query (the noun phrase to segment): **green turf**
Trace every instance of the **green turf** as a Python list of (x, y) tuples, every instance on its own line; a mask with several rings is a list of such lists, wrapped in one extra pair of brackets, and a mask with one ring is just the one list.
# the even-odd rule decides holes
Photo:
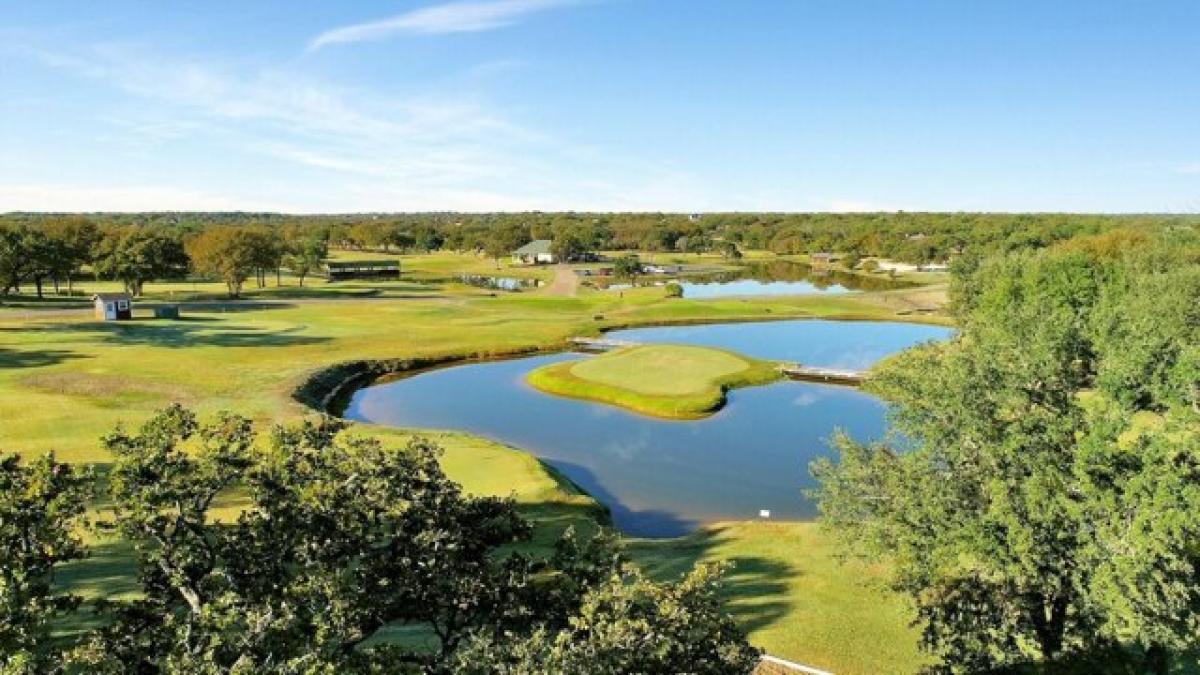
[[(894, 293), (700, 301), (665, 299), (662, 288), (640, 288), (620, 295), (584, 290), (576, 297), (552, 297), (540, 291), (494, 295), (453, 285), (433, 286), (435, 292), (387, 291), (398, 282), (346, 282), (373, 297), (357, 299), (337, 294), (283, 302), (268, 307), (235, 303), (184, 312), (183, 321), (142, 320), (120, 323), (97, 323), (86, 313), (0, 313), (0, 449), (27, 455), (55, 450), (61, 460), (104, 465), (108, 460), (98, 440), (117, 423), (136, 424), (164, 405), (177, 400), (207, 415), (230, 409), (265, 423), (293, 421), (313, 412), (292, 398), (294, 389), (316, 370), (348, 360), (408, 357), (487, 356), (565, 345), (570, 336), (595, 335), (607, 328), (658, 323), (796, 318), (945, 320), (908, 314), (907, 295)], [(864, 672), (854, 664), (894, 662), (885, 672), (902, 672), (914, 661), (894, 656), (911, 653), (914, 641), (896, 599), (852, 584), (861, 571), (834, 567), (817, 532), (800, 525), (743, 524), (722, 529), (718, 535), (636, 545), (639, 559), (660, 574), (675, 574), (699, 557), (769, 560), (793, 570), (773, 580), (771, 567), (749, 584), (745, 565), (732, 586), (734, 608), (757, 642), (779, 656), (844, 672)], [(597, 506), (527, 453), (463, 434), (438, 432), (448, 473), (475, 494), (513, 494), (539, 526), (533, 549), (546, 546), (564, 526), (597, 527)], [(94, 556), (65, 570), (64, 583), (92, 595), (124, 595), (134, 590), (128, 543), (96, 539)], [(435, 278), (450, 272), (474, 273), (496, 264), (488, 259), (441, 254), (413, 261), (405, 272)], [(355, 424), (354, 431), (400, 444), (406, 432)], [(151, 296), (183, 290), (166, 284), (149, 284)], [(242, 504), (231, 497), (217, 515), (233, 515)], [(85, 626), (93, 618), (83, 615), (63, 630)], [(868, 621), (861, 608), (869, 608), (879, 616)], [(546, 274), (544, 267), (515, 273)]]
[(771, 382), (781, 377), (775, 364), (746, 357), (725, 350), (685, 345), (644, 345), (626, 348), (581, 361), (552, 364), (533, 371), (526, 377), (529, 383), (543, 392), (612, 404), (643, 414), (674, 419), (693, 419), (711, 414), (722, 406), (728, 389)]
[(669, 540), (641, 540), (630, 543), (633, 558), (656, 578), (675, 578), (697, 560), (722, 560), (733, 564), (724, 589), (727, 606), (755, 644), (771, 654), (840, 675), (873, 675), (879, 673), (914, 673), (923, 663), (907, 605), (883, 586), (883, 568), (841, 559), (829, 535), (814, 523), (752, 521), (714, 524), (684, 538)]

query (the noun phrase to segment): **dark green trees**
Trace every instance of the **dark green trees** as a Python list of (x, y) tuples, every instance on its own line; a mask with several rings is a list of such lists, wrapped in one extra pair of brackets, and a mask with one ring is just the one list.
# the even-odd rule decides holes
[(15, 456), (0, 457), (0, 672), (25, 673), (46, 672), (49, 667), (50, 620), (79, 605), (79, 598), (54, 592), (54, 574), (56, 565), (84, 556), (84, 549), (76, 530), (82, 523), (85, 502), (90, 492), (89, 477), (46, 456), (23, 466)]
[[(693, 657), (704, 672), (748, 672), (758, 656), (718, 607), (714, 572), (700, 572), (678, 585), (655, 585), (624, 569), (624, 558), (607, 535), (580, 543), (569, 531), (551, 556), (535, 558), (511, 548), (529, 537), (531, 529), (510, 499), (469, 497), (440, 470), (438, 447), (418, 438), (401, 450), (340, 434), (343, 424), (329, 419), (272, 431), (267, 448), (258, 448), (250, 421), (226, 414), (202, 425), (189, 411), (172, 406), (132, 433), (119, 430), (105, 440), (116, 461), (110, 477), (114, 528), (136, 544), (143, 598), (107, 606), (114, 620), (69, 653), (70, 666), (96, 672), (172, 672), (437, 673), (501, 662), (587, 665), (584, 653), (560, 654), (561, 642), (582, 646), (594, 642), (610, 659), (576, 672), (610, 672), (604, 664), (626, 662), (653, 672), (674, 672)], [(212, 508), (219, 500), (241, 498), (246, 505), (234, 522), (217, 522)], [(655, 635), (655, 651), (645, 654), (631, 636)], [(383, 628), (411, 636), (403, 641), (375, 639)]]
[(93, 267), (98, 276), (122, 281), (128, 292), (134, 295), (141, 295), (144, 284), (153, 279), (180, 277), (186, 274), (189, 262), (188, 257), (185, 253), (182, 240), (176, 232), (160, 228), (144, 227), (112, 229), (101, 238), (94, 253)]
[(1115, 261), (1078, 253), (1041, 253), (988, 261), (958, 283), (959, 335), (949, 343), (918, 348), (881, 365), (871, 387), (891, 404), (893, 423), (905, 440), (899, 448), (835, 439), (841, 461), (814, 464), (824, 520), (861, 552), (894, 561), (894, 585), (913, 599), (926, 648), (939, 658), (938, 672), (973, 672), (1034, 662), (1049, 670), (1133, 661), (1161, 673), (1172, 650), (1195, 647), (1200, 605), (1200, 558), (1193, 544), (1200, 532), (1200, 422), (1188, 393), (1196, 382), (1192, 352), (1197, 338), (1195, 268), (1142, 269), (1131, 261)]
[(642, 273), (642, 266), (639, 258), (635, 255), (626, 255), (618, 258), (614, 261), (613, 272), (613, 276), (618, 279), (625, 279), (631, 284), (636, 284), (637, 277)]

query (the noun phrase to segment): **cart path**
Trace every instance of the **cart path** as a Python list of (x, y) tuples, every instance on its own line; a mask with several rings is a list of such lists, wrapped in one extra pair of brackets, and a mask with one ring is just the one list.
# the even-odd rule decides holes
[(565, 265), (558, 265), (555, 271), (555, 277), (547, 289), (547, 294), (555, 296), (573, 297), (577, 294), (579, 283), (579, 279), (573, 270)]

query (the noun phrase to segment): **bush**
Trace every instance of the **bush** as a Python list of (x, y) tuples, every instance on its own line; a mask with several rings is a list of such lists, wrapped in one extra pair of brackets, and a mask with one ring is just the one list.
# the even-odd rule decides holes
[(666, 298), (683, 298), (683, 287), (677, 283), (671, 282), (666, 285)]

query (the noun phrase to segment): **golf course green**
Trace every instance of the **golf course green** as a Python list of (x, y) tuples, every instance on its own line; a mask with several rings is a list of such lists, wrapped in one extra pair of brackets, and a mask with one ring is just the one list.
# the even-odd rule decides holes
[(743, 356), (726, 350), (684, 345), (643, 345), (628, 347), (580, 361), (555, 364), (539, 368), (528, 375), (528, 383), (543, 392), (615, 405), (641, 414), (670, 419), (694, 419), (712, 414), (724, 404), (726, 390), (768, 383), (781, 377), (774, 363)]

